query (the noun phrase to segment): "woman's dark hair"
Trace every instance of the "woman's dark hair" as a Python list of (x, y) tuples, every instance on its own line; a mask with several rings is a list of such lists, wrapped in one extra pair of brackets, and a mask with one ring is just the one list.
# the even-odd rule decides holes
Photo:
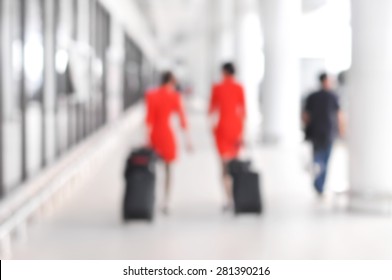
[(235, 71), (236, 72), (234, 64), (230, 62), (223, 64), (222, 68), (222, 72), (223, 71), (228, 74), (231, 75), (235, 75)]
[(172, 81), (174, 80), (174, 76), (172, 72), (170, 71), (166, 71), (162, 73), (161, 80), (161, 84), (163, 85), (167, 84)]

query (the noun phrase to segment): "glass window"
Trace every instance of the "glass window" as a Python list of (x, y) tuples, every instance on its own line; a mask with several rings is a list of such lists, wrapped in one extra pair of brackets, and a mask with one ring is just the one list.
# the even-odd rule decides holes
[(3, 141), (3, 156), (2, 161), (8, 163), (3, 166), (3, 180), (6, 193), (21, 181), (22, 174), (21, 123), (20, 89), (21, 85), (22, 61), (22, 44), (21, 21), (21, 0), (8, 0), (5, 4), (3, 13), (5, 28), (3, 50), (4, 55), (3, 58), (4, 71), (3, 90)]
[(71, 63), (71, 54), (75, 46), (77, 27), (77, 1), (73, 0), (57, 0), (55, 3), (55, 53), (56, 91), (55, 121), (56, 125), (55, 143), (57, 155), (64, 153), (70, 147), (77, 142), (77, 130), (75, 86), (73, 78), (73, 71)]
[(142, 53), (138, 47), (131, 39), (127, 37), (126, 40), (125, 45), (126, 52), (124, 70), (124, 103), (125, 109), (132, 105), (141, 98), (142, 94)]
[(23, 69), (24, 73), (24, 90), (26, 106), (25, 108), (26, 130), (25, 134), (26, 140), (26, 165), (27, 175), (30, 176), (36, 173), (40, 170), (43, 160), (43, 148), (42, 144), (43, 138), (43, 91), (44, 69), (44, 43), (43, 0), (25, 0), (25, 17), (24, 53)]
[(94, 47), (95, 52), (95, 56), (93, 68), (93, 76), (95, 83), (95, 101), (98, 119), (97, 120), (99, 125), (101, 125), (105, 122), (106, 118), (107, 92), (107, 68), (108, 66), (107, 55), (110, 43), (110, 20), (109, 15), (101, 4), (97, 3), (95, 11), (95, 15), (94, 20), (95, 21), (93, 33), (95, 34)]
[[(3, 171), (4, 173), (3, 166), (3, 114), (4, 110), (3, 109), (3, 94), (4, 90), (3, 85), (3, 54), (4, 56), (3, 49), (4, 40), (3, 33), (3, 20), (0, 20), (0, 196), (1, 198), (4, 194), (4, 190)], [(0, 19), (4, 19), (3, 8), (3, 2), (0, 0)]]

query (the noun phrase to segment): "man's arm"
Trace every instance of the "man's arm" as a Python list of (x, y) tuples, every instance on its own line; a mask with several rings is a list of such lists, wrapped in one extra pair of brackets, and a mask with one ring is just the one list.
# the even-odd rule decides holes
[(305, 102), (302, 114), (302, 121), (305, 127), (309, 125), (311, 120), (310, 119), (310, 113), (309, 113), (311, 108), (310, 101), (310, 96), (308, 96), (305, 101)]
[(340, 137), (343, 138), (345, 137), (346, 131), (346, 123), (345, 116), (341, 108), (338, 96), (336, 95), (334, 95), (335, 106), (336, 108), (338, 131)]
[(305, 110), (302, 114), (302, 119), (303, 123), (305, 126), (309, 125), (310, 121), (310, 116), (308, 112), (306, 111)]
[(337, 112), (338, 128), (339, 134), (341, 138), (345, 137), (346, 133), (346, 122), (344, 113), (340, 110)]

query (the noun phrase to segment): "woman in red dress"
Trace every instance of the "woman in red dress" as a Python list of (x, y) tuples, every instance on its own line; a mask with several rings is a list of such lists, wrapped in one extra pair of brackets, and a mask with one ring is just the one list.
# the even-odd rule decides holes
[[(160, 87), (146, 94), (146, 108), (147, 106), (146, 122), (149, 132), (149, 137), (150, 145), (165, 163), (165, 171), (166, 175), (165, 184), (165, 193), (163, 211), (167, 214), (171, 185), (171, 166), (177, 156), (177, 148), (175, 135), (171, 125), (171, 118), (175, 113), (179, 116), (181, 126), (184, 132), (187, 132), (187, 122), (182, 103), (181, 95), (175, 90), (176, 82), (174, 75), (170, 72), (165, 72), (162, 76), (162, 82)], [(187, 144), (187, 149), (191, 148), (190, 138), (186, 136)]]
[(235, 66), (231, 63), (227, 63), (223, 65), (222, 70), (223, 80), (218, 84), (213, 86), (209, 110), (210, 117), (216, 113), (219, 117), (217, 124), (214, 127), (214, 134), (218, 151), (222, 161), (223, 176), (223, 180), (226, 193), (227, 202), (224, 209), (226, 210), (232, 208), (232, 198), (231, 181), (228, 172), (228, 162), (237, 157), (243, 141), (243, 135), (245, 115), (246, 109), (245, 110), (244, 92), (243, 88), (235, 79)]

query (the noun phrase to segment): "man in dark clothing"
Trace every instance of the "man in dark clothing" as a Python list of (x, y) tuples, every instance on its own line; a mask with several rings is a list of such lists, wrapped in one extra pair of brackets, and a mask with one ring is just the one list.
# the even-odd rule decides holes
[(324, 187), (327, 174), (328, 163), (332, 150), (334, 141), (338, 135), (343, 136), (344, 134), (344, 121), (337, 95), (332, 90), (332, 83), (330, 78), (326, 73), (322, 73), (319, 78), (321, 86), (320, 90), (309, 95), (305, 103), (305, 106), (303, 114), (303, 121), (306, 128), (305, 132), (307, 140), (311, 142), (313, 146), (313, 159), (315, 167), (315, 175), (314, 186), (318, 194), (322, 195), (324, 191)]

